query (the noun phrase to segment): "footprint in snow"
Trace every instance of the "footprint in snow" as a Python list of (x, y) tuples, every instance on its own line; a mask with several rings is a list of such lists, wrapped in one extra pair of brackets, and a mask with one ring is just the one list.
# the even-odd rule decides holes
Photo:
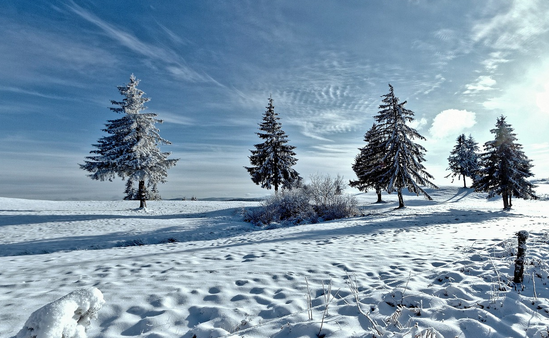
[(265, 290), (262, 288), (255, 287), (250, 290), (251, 295), (252, 294), (263, 294)]

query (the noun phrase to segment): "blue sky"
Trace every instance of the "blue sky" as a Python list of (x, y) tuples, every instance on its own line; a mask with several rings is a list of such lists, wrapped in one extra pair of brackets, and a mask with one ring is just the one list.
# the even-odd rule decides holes
[(0, 13), (0, 136), (0, 196), (47, 199), (122, 199), (124, 183), (91, 181), (79, 167), (100, 136), (106, 120), (119, 117), (109, 110), (111, 100), (122, 99), (115, 86), (126, 84), (132, 72), (141, 82), (139, 86), (151, 99), (147, 111), (157, 113), (165, 122), (159, 126), (162, 136), (174, 144), (163, 148), (181, 161), (169, 171), (168, 182), (159, 187), (163, 198), (256, 197), (270, 193), (253, 184), (245, 168), (251, 148), (260, 141), (256, 134), (270, 94), (299, 161), (295, 168), (306, 179), (312, 174), (341, 174), (347, 179), (355, 179), (351, 166), (378, 109), (382, 95), (388, 93), (388, 82), (394, 86), (396, 95), (416, 114), (415, 127), (428, 140), (421, 143), (428, 149), (426, 166), (438, 185), (448, 185), (447, 158), (459, 133), (470, 134), (481, 144), (493, 138), (489, 132), (500, 114), (507, 116), (534, 167), (536, 178), (549, 178), (549, 5), (548, 0), (516, 1), (355, 1), (284, 0), (280, 1), (65, 1), (3, 0)]

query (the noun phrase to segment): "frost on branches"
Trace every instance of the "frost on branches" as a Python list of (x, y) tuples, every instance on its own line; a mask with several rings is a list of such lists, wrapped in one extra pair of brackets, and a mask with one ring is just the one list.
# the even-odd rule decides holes
[(484, 144), (485, 152), (481, 154), (481, 168), (479, 171), (479, 178), (473, 185), (476, 191), (487, 192), (490, 199), (496, 195), (501, 195), (503, 200), (504, 209), (509, 209), (512, 205), (512, 197), (527, 199), (536, 199), (535, 193), (533, 189), (535, 186), (525, 179), (533, 176), (531, 169), (533, 166), (522, 150), (522, 145), (517, 143), (517, 139), (512, 127), (505, 121), (506, 117), (500, 116), (497, 120), (496, 127), (490, 131), (495, 137), (493, 141), (489, 141)]
[(287, 136), (281, 128), (280, 119), (274, 109), (273, 100), (270, 96), (268, 105), (263, 117), (263, 122), (259, 124), (261, 132), (256, 133), (265, 142), (255, 145), (256, 150), (251, 150), (252, 155), (249, 157), (252, 167), (245, 167), (250, 174), (253, 182), (263, 188), (269, 189), (273, 186), (276, 193), (281, 188), (290, 189), (301, 181), (301, 178), (296, 170), (292, 168), (297, 162), (294, 151), (295, 147), (287, 144)]
[(463, 187), (467, 189), (466, 182), (466, 177), (471, 177), (474, 181), (479, 168), (479, 159), (477, 153), (479, 150), (478, 143), (473, 139), (471, 135), (467, 139), (463, 133), (457, 138), (457, 142), (450, 154), (448, 158), (449, 168), (446, 169), (451, 171), (451, 173), (445, 177), (452, 177), (458, 176), (459, 181), (463, 176)]
[(413, 141), (417, 139), (426, 140), (414, 129), (407, 125), (414, 120), (414, 112), (403, 107), (407, 102), (399, 103), (398, 99), (394, 94), (393, 87), (389, 84), (390, 92), (383, 96), (382, 103), (379, 107), (379, 111), (375, 118), (376, 124), (365, 137), (367, 144), (366, 148), (359, 156), (353, 167), (359, 179), (355, 185), (360, 188), (372, 187), (377, 190), (378, 188), (385, 189), (388, 193), (397, 192), (399, 201), (399, 208), (405, 207), (401, 189), (407, 188), (410, 192), (423, 195), (430, 200), (431, 198), (422, 186), (437, 188), (430, 180), (434, 178), (425, 170), (423, 165), (426, 149)]
[[(179, 159), (168, 159), (170, 152), (161, 152), (158, 146), (171, 144), (170, 142), (160, 137), (158, 128), (154, 127), (156, 123), (162, 123), (154, 113), (144, 113), (145, 105), (150, 99), (143, 96), (145, 93), (137, 88), (139, 82), (132, 73), (128, 85), (118, 87), (119, 93), (125, 97), (122, 101), (110, 101), (115, 107), (110, 107), (112, 111), (123, 115), (120, 119), (109, 120), (104, 130), (109, 136), (102, 137), (95, 145), (96, 149), (91, 151), (92, 156), (86, 157), (85, 164), (80, 165), (81, 168), (92, 173), (88, 176), (96, 180), (107, 180), (111, 181), (117, 176), (127, 180), (125, 199), (139, 199), (141, 208), (146, 207), (146, 199), (160, 199), (156, 184), (165, 182), (168, 169), (176, 164)], [(137, 182), (137, 187), (133, 186)]]

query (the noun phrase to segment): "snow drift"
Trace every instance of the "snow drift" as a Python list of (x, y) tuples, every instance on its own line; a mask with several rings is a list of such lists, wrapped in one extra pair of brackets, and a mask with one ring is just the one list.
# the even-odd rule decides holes
[(101, 291), (96, 288), (90, 288), (88, 289), (80, 289), (70, 293), (63, 297), (35, 311), (26, 322), (24, 326), (15, 337), (17, 338), (87, 338), (86, 331), (92, 319), (96, 318), (99, 311), (105, 302)]

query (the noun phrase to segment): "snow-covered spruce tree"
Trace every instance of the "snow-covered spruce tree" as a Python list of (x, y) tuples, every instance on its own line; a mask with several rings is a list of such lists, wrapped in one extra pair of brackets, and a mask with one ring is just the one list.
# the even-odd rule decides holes
[(474, 180), (479, 168), (479, 158), (477, 153), (479, 150), (478, 143), (473, 139), (471, 135), (467, 139), (463, 133), (457, 139), (456, 144), (448, 157), (449, 167), (446, 169), (451, 171), (451, 173), (445, 177), (451, 177), (453, 178), (457, 176), (460, 181), (462, 176), (464, 188), (467, 188), (466, 183), (466, 177), (470, 177)]
[[(118, 86), (119, 93), (125, 97), (122, 101), (110, 101), (115, 107), (110, 107), (112, 111), (124, 115), (120, 118), (108, 121), (104, 130), (108, 135), (99, 139), (98, 143), (94, 145), (97, 149), (91, 151), (92, 156), (86, 157), (85, 164), (80, 164), (81, 168), (92, 173), (88, 176), (96, 180), (107, 180), (111, 181), (117, 176), (127, 180), (125, 194), (125, 199), (139, 199), (141, 208), (146, 207), (146, 199), (159, 199), (157, 183), (165, 183), (168, 169), (176, 164), (179, 159), (168, 159), (170, 152), (161, 152), (158, 146), (171, 144), (170, 142), (160, 137), (158, 128), (154, 127), (156, 123), (162, 123), (154, 113), (143, 113), (145, 105), (150, 99), (142, 96), (146, 93), (137, 88), (139, 81), (132, 73), (129, 84), (122, 86)], [(138, 184), (137, 190), (134, 186), (134, 182)]]
[(407, 101), (399, 103), (399, 99), (394, 95), (393, 87), (389, 84), (390, 92), (383, 96), (383, 103), (379, 107), (379, 112), (375, 117), (378, 127), (374, 137), (376, 141), (383, 144), (380, 149), (384, 150), (384, 155), (381, 159), (379, 171), (376, 170), (376, 181), (380, 183), (388, 193), (398, 192), (399, 208), (405, 207), (401, 189), (406, 188), (417, 195), (422, 194), (428, 199), (432, 199), (422, 187), (438, 188), (430, 180), (434, 178), (428, 173), (422, 163), (425, 161), (424, 154), (427, 150), (422, 146), (414, 142), (415, 139), (426, 140), (417, 131), (407, 124), (413, 121), (414, 112), (403, 107)]
[(383, 159), (385, 156), (386, 148), (385, 150), (386, 143), (381, 134), (379, 136), (379, 126), (374, 123), (371, 129), (370, 129), (365, 133), (364, 140), (366, 144), (363, 148), (359, 148), (360, 152), (355, 158), (352, 168), (358, 179), (349, 181), (349, 185), (365, 192), (369, 189), (375, 189), (377, 196), (377, 203), (382, 202), (382, 190), (386, 189), (388, 182), (383, 182), (380, 180), (383, 167)]
[(272, 97), (269, 97), (267, 109), (263, 116), (263, 122), (258, 125), (261, 131), (256, 134), (265, 142), (255, 145), (255, 150), (251, 150), (252, 155), (249, 158), (252, 167), (245, 167), (250, 174), (253, 182), (263, 188), (269, 189), (273, 186), (276, 194), (280, 188), (290, 189), (301, 182), (300, 174), (293, 168), (297, 161), (294, 151), (295, 147), (287, 144), (288, 142), (287, 136), (283, 130), (277, 113), (275, 113)]
[(476, 191), (488, 193), (488, 199), (497, 195), (501, 195), (503, 200), (504, 209), (509, 209), (512, 205), (512, 196), (524, 199), (535, 199), (537, 198), (533, 189), (535, 186), (525, 179), (533, 176), (531, 169), (533, 166), (522, 150), (522, 145), (516, 143), (517, 139), (512, 127), (506, 121), (504, 116), (500, 116), (497, 120), (496, 127), (490, 131), (495, 136), (494, 140), (484, 143), (484, 151), (480, 156), (481, 167), (478, 180), (474, 182), (473, 187)]

